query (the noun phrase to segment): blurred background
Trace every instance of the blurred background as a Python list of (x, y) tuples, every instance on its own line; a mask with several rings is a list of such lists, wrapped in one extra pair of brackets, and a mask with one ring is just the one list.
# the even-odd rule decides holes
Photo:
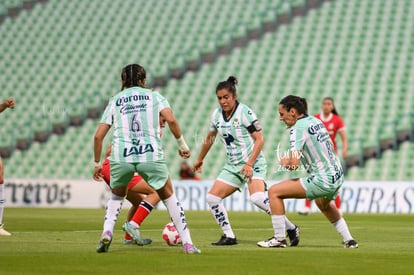
[[(263, 128), (269, 180), (291, 176), (278, 171), (276, 148), (287, 148), (288, 136), (285, 127), (278, 119), (277, 107), (281, 98), (291, 93), (307, 98), (310, 114), (320, 113), (322, 99), (327, 96), (333, 97), (338, 111), (345, 123), (349, 143), (348, 156), (343, 160), (348, 180), (409, 181), (413, 179), (414, 155), (414, 78), (413, 67), (414, 45), (414, 1), (408, 0), (178, 0), (135, 1), (131, 0), (43, 0), (39, 1), (17, 0), (0, 0), (0, 102), (12, 96), (17, 107), (13, 110), (7, 110), (0, 115), (0, 153), (3, 159), (6, 178), (51, 179), (90, 179), (92, 174), (93, 136), (108, 99), (120, 90), (121, 68), (130, 63), (138, 63), (147, 69), (147, 86), (153, 87), (168, 99), (179, 121), (192, 152), (190, 165), (198, 153), (202, 140), (209, 128), (210, 113), (218, 106), (215, 95), (216, 84), (232, 74), (239, 79), (238, 94), (240, 101), (251, 107), (258, 116)], [(202, 179), (215, 179), (225, 162), (225, 149), (218, 143), (206, 158)], [(176, 153), (176, 142), (168, 130), (164, 130), (163, 141), (172, 178), (179, 179), (181, 160)], [(339, 152), (342, 147), (338, 137)]]

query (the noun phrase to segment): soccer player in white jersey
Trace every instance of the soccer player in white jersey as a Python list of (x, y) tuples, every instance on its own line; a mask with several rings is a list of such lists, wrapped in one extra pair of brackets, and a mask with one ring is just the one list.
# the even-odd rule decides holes
[[(227, 162), (208, 193), (206, 199), (215, 220), (221, 227), (223, 234), (219, 241), (211, 244), (214, 245), (233, 245), (237, 244), (237, 239), (231, 227), (227, 212), (222, 202), (222, 200), (237, 191), (243, 189), (245, 184), (247, 183), (251, 201), (261, 209), (270, 215), (269, 206), (269, 202), (265, 192), (266, 186), (264, 180), (266, 176), (266, 162), (262, 152), (264, 141), (260, 125), (256, 116), (250, 108), (243, 104), (237, 101), (237, 93), (236, 89), (237, 79), (231, 75), (227, 80), (219, 83), (216, 88), (216, 94), (220, 107), (213, 112), (211, 119), (211, 127), (204, 141), (198, 157), (193, 166), (194, 170), (201, 173), (202, 171), (203, 160), (213, 144), (217, 135), (219, 135), (226, 149), (227, 155)], [(299, 228), (287, 219), (285, 219), (287, 232), (291, 242), (291, 246), (296, 246), (299, 242)]]
[(278, 184), (273, 185), (269, 191), (269, 196), (272, 222), (274, 231), (274, 236), (265, 241), (257, 242), (258, 246), (263, 247), (276, 247), (281, 248), (286, 247), (285, 233), (285, 214), (284, 199), (291, 198), (307, 198), (315, 201), (318, 207), (321, 211), (333, 225), (336, 230), (341, 236), (343, 240), (345, 248), (357, 248), (358, 244), (352, 237), (348, 228), (347, 224), (334, 204), (330, 201), (335, 199), (343, 183), (344, 177), (340, 161), (336, 153), (328, 132), (320, 120), (312, 116), (307, 115), (307, 104), (305, 99), (297, 96), (289, 95), (281, 100), (279, 104), (279, 110), (280, 120), (286, 124), (290, 132), (290, 156), (281, 159), (280, 164), (284, 167), (290, 170), (297, 170), (301, 162), (309, 174), (308, 178), (298, 178), (285, 180)]
[[(103, 140), (110, 127), (114, 128), (110, 161), (110, 183), (112, 195), (107, 204), (103, 233), (96, 249), (98, 253), (107, 252), (111, 243), (115, 224), (122, 206), (127, 190), (127, 186), (135, 172), (139, 173), (150, 186), (156, 191), (165, 205), (176, 228), (182, 240), (184, 252), (190, 254), (197, 254), (202, 252), (193, 245), (183, 209), (174, 192), (166, 163), (160, 138), (160, 115), (164, 118), (178, 143), (180, 157), (186, 158), (190, 157), (190, 151), (183, 137), (178, 123), (174, 116), (167, 100), (157, 92), (145, 88), (146, 73), (144, 68), (137, 64), (130, 64), (123, 68), (121, 75), (122, 85), (121, 91), (112, 98), (106, 108), (94, 137), (94, 154), (95, 160), (94, 179), (99, 180), (102, 168), (100, 164)], [(126, 222), (123, 228), (139, 246), (144, 244), (139, 231), (139, 227), (136, 223)]]
[[(4, 205), (5, 201), (4, 184), (4, 173), (2, 161), (1, 156), (0, 157), (0, 236), (11, 236), (11, 233), (10, 233), (4, 229), (4, 226), (2, 222), (3, 221)], [(9, 108), (13, 109), (15, 105), (14, 104), (14, 98), (10, 98), (6, 100), (1, 104), (0, 105), (0, 113)]]

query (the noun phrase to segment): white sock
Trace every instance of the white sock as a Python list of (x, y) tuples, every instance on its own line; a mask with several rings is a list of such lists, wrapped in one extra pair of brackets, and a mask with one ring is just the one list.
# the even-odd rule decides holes
[(4, 188), (4, 184), (0, 184), (0, 225), (2, 224), (4, 208), (5, 199)]
[(346, 221), (342, 218), (337, 221), (337, 222), (331, 224), (335, 227), (335, 228), (338, 233), (342, 236), (344, 242), (348, 241), (349, 240), (353, 239), (347, 225)]
[(219, 224), (224, 234), (229, 238), (235, 238), (235, 235), (232, 229), (229, 221), (227, 212), (223, 204), (222, 205), (222, 200), (221, 198), (211, 194), (207, 194), (206, 199), (209, 206), (210, 206), (210, 210), (217, 223)]
[(272, 223), (275, 235), (274, 235), (277, 240), (284, 240), (285, 238), (285, 233), (286, 229), (285, 224), (285, 215), (271, 215)]
[(296, 228), (296, 225), (294, 224), (285, 216), (285, 222), (286, 230), (292, 230)]
[(112, 194), (111, 198), (107, 201), (106, 211), (103, 229), (104, 232), (109, 231), (110, 231), (113, 236), (114, 227), (120, 213), (124, 199), (124, 197), (121, 197), (114, 194)]
[(174, 224), (176, 228), (183, 243), (184, 244), (193, 244), (190, 234), (188, 226), (186, 220), (183, 207), (182, 207), (175, 194), (172, 194), (169, 198), (163, 201), (168, 211), (172, 221)]
[(269, 200), (267, 196), (266, 196), (264, 192), (256, 192), (250, 196), (250, 200), (258, 207), (263, 210), (268, 214), (270, 214), (270, 209)]

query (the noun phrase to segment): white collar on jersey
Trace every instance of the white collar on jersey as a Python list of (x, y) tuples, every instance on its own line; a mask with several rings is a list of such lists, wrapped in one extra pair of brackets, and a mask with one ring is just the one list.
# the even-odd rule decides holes
[(325, 119), (324, 118), (323, 112), (321, 112), (320, 115), (320, 120), (324, 122), (329, 121), (332, 119), (333, 115), (333, 113), (330, 113), (328, 117)]

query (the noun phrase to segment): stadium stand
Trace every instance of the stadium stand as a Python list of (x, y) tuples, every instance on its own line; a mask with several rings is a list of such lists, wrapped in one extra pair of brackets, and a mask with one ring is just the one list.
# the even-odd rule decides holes
[[(308, 99), (312, 113), (318, 113), (321, 99), (328, 95), (333, 96), (340, 114), (345, 118), (351, 146), (350, 151), (360, 165), (371, 156), (383, 157), (379, 160), (368, 160), (364, 168), (349, 168), (349, 177), (353, 179), (368, 179), (390, 159), (397, 155), (408, 163), (411, 155), (387, 150), (408, 139), (413, 140), (413, 120), (410, 111), (414, 106), (414, 94), (409, 92), (414, 83), (412, 73), (414, 6), (410, 1), (340, 0), (332, 1), (255, 1), (239, 0), (233, 5), (212, 4), (207, 1), (157, 1), (155, 6), (144, 0), (135, 5), (130, 1), (52, 1), (33, 7), (31, 11), (22, 10), (17, 17), (5, 19), (0, 26), (2, 60), (6, 66), (0, 66), (0, 80), (5, 86), (1, 93), (2, 98), (13, 95), (20, 109), (1, 114), (0, 150), (8, 167), (8, 176), (21, 177), (60, 177), (81, 178), (90, 177), (90, 161), (92, 153), (92, 137), (98, 121), (85, 118), (98, 118), (106, 100), (119, 89), (118, 75), (121, 67), (127, 63), (138, 62), (148, 69), (150, 83), (162, 87), (161, 91), (170, 101), (184, 129), (185, 135), (195, 155), (207, 130), (210, 113), (217, 105), (214, 95), (214, 86), (231, 74), (237, 76), (240, 82), (240, 100), (255, 109), (263, 125), (266, 142), (264, 150), (268, 161), (269, 177), (279, 179), (282, 173), (277, 173), (276, 149), (286, 150), (288, 142), (285, 128), (277, 121), (277, 104), (282, 96), (293, 93), (303, 95)], [(203, 178), (214, 178), (224, 163), (225, 153), (220, 146), (215, 146), (206, 160)], [(173, 176), (177, 174), (180, 160), (175, 156), (176, 143), (166, 130), (163, 139)], [(400, 147), (412, 152), (414, 147), (402, 143)], [(404, 170), (399, 175), (405, 180), (411, 175)], [(390, 178), (388, 172), (383, 172), (381, 179)], [(47, 165), (47, 161), (58, 164), (55, 168)], [(15, 147), (29, 151), (11, 150)], [(20, 119), (16, 126), (16, 115)]]

